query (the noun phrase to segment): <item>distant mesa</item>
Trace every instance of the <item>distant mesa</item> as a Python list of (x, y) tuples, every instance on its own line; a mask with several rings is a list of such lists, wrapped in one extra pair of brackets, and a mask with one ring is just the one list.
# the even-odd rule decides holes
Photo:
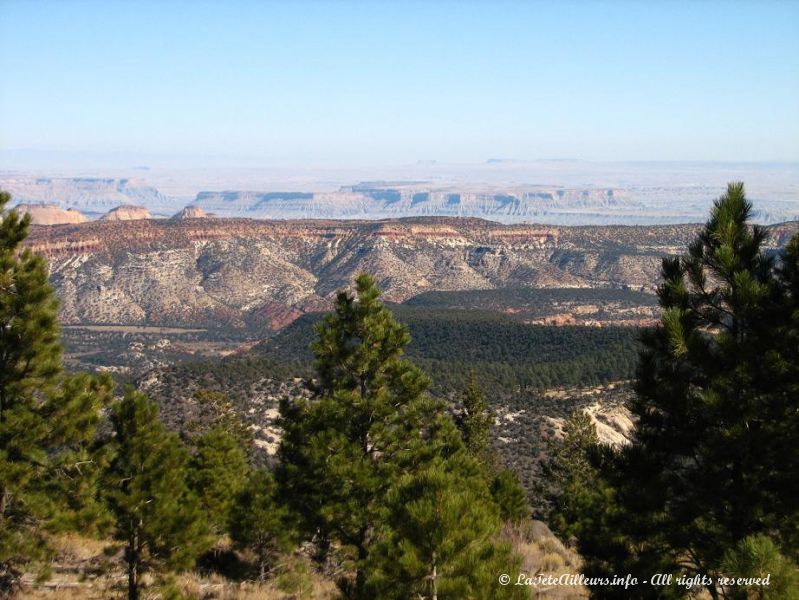
[(591, 187), (572, 187), (529, 185), (496, 188), (489, 185), (474, 185), (467, 189), (415, 180), (411, 181), (378, 180), (361, 182), (328, 192), (264, 191), (200, 191), (190, 205), (228, 216), (242, 216), (251, 218), (290, 219), (366, 218), (371, 219), (428, 216), (475, 217), (507, 222), (538, 221), (542, 215), (572, 211), (584, 214), (602, 214), (625, 207), (631, 212), (640, 206), (628, 198), (624, 189)]
[(72, 208), (64, 209), (54, 204), (20, 204), (16, 207), (19, 212), (30, 214), (33, 224), (40, 225), (74, 224), (88, 221), (88, 218), (78, 210)]
[(117, 221), (123, 221), (145, 219), (150, 219), (151, 215), (148, 209), (142, 206), (128, 205), (122, 205), (111, 210), (101, 218), (102, 220)]
[(131, 178), (87, 177), (51, 177), (0, 173), (0, 188), (10, 192), (15, 200), (20, 203), (39, 204), (56, 204), (64, 208), (73, 207), (91, 218), (98, 218), (115, 207), (132, 205), (143, 206), (157, 214), (171, 214), (185, 204), (185, 200), (176, 205), (175, 200), (162, 194), (144, 180)]
[(172, 218), (181, 220), (184, 219), (189, 219), (206, 218), (213, 215), (206, 213), (204, 209), (200, 207), (192, 205), (188, 205), (179, 212), (175, 214)]

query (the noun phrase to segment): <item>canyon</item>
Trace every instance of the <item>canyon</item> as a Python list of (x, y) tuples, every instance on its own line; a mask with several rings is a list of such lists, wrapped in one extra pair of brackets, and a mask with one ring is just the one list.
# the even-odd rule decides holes
[[(304, 313), (329, 309), (338, 289), (349, 287), (359, 272), (373, 273), (390, 302), (403, 302), (423, 292), (531, 288), (613, 288), (655, 292), (662, 256), (682, 253), (698, 228), (694, 225), (553, 227), (540, 225), (508, 225), (472, 218), (429, 217), (375, 221), (338, 221), (320, 220), (280, 221), (211, 218), (112, 220), (32, 227), (27, 247), (49, 259), (52, 282), (61, 301), (61, 319), (68, 324), (114, 324), (269, 330), (279, 329)], [(797, 222), (770, 227), (770, 248), (780, 248), (799, 228)]]

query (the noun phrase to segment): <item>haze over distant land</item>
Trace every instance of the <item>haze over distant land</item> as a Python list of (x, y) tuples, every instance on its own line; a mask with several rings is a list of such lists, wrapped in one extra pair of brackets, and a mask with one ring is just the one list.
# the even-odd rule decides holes
[(216, 216), (282, 219), (310, 218), (371, 219), (417, 216), (453, 216), (478, 217), (504, 222), (534, 222), (550, 224), (640, 224), (700, 222), (729, 181), (743, 180), (756, 207), (756, 219), (767, 224), (799, 219), (799, 163), (645, 162), (593, 162), (574, 160), (536, 160), (488, 159), (480, 163), (460, 164), (421, 160), (411, 164), (352, 168), (283, 166), (168, 168), (153, 162), (114, 168), (7, 168), (15, 163), (1, 163), (0, 188), (9, 190), (19, 204), (49, 203), (78, 210), (95, 219), (119, 206), (136, 205), (148, 209), (155, 218), (172, 216), (187, 206), (196, 206)]

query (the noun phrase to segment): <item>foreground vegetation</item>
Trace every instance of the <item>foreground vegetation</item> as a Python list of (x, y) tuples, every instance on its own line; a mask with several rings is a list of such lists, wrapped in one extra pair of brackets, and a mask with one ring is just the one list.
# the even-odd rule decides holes
[[(638, 421), (630, 446), (612, 447), (600, 445), (591, 419), (577, 411), (566, 424), (562, 440), (553, 444), (536, 489), (535, 507), (558, 535), (582, 555), (584, 564), (565, 549), (546, 560), (545, 536), (536, 535), (529, 500), (514, 474), (502, 469), (488, 439), (494, 416), (480, 384), (494, 353), (522, 361), (531, 346), (500, 322), (459, 316), (435, 328), (418, 325), (420, 345), (449, 365), (462, 364), (461, 391), (454, 407), (430, 393), (431, 378), (404, 354), (412, 336), (380, 300), (380, 291), (368, 275), (359, 276), (352, 292), (339, 292), (334, 311), (315, 325), (313, 340), (313, 396), (284, 399), (280, 407), (281, 440), (274, 469), (253, 459), (251, 433), (223, 395), (206, 392), (202, 399), (211, 416), (203, 429), (173, 432), (162, 423), (157, 403), (132, 387), (119, 397), (110, 378), (63, 372), (54, 298), (43, 259), (18, 250), (29, 221), (5, 210), (0, 228), (0, 597), (18, 595), (31, 572), (46, 580), (63, 540), (76, 533), (102, 541), (100, 554), (125, 567), (124, 580), (110, 585), (111, 594), (125, 587), (128, 599), (198, 597), (202, 592), (184, 574), (195, 570), (254, 583), (263, 594), (325, 595), (349, 598), (525, 598), (533, 591), (525, 586), (498, 586), (497, 577), (531, 570), (577, 572), (602, 577), (628, 573), (642, 581), (654, 573), (710, 577), (700, 584), (712, 598), (796, 598), (799, 593), (799, 405), (799, 238), (793, 239), (779, 262), (763, 252), (764, 230), (746, 225), (751, 209), (740, 185), (731, 185), (685, 258), (665, 259), (659, 297), (663, 310), (662, 325), (644, 334), (632, 411)], [(584, 355), (598, 354), (610, 337), (557, 329), (578, 349), (561, 357), (541, 329), (524, 330), (546, 353), (540, 362), (592, 370)], [(593, 582), (590, 591), (597, 598), (673, 598), (692, 593), (686, 586), (639, 586), (632, 590)], [(760, 577), (771, 576), (769, 587), (730, 586), (721, 576)], [(529, 564), (534, 547), (543, 552), (540, 565)], [(303, 340), (286, 339), (272, 351)], [(117, 568), (100, 562), (101, 573)]]
[[(427, 394), (429, 379), (402, 355), (410, 336), (379, 300), (379, 290), (366, 274), (357, 280), (356, 296), (339, 293), (335, 311), (317, 326), (316, 360), (317, 396), (313, 402), (287, 402), (281, 407), (284, 435), (277, 472), (247, 463), (246, 430), (228, 421), (185, 440), (166, 429), (159, 419), (157, 404), (129, 387), (121, 400), (112, 400), (109, 379), (62, 373), (55, 302), (42, 259), (16, 249), (25, 236), (29, 220), (11, 212), (3, 217), (3, 378), (0, 384), (0, 423), (2, 427), (2, 487), (0, 495), (2, 592), (7, 596), (18, 591), (24, 567), (32, 562), (47, 563), (51, 534), (74, 529), (112, 536), (123, 544), (129, 600), (138, 600), (145, 574), (188, 570), (223, 537), (250, 553), (258, 578), (265, 581), (279, 556), (305, 541), (319, 562), (333, 561), (340, 566), (335, 578), (342, 595), (351, 598), (429, 596), (456, 597), (479, 596), (525, 597), (526, 591), (512, 587), (496, 591), (495, 572), (511, 570), (521, 562), (509, 544), (498, 539), (503, 523), (523, 519), (526, 509), (520, 485), (505, 473), (495, 474), (485, 461), (486, 434), (479, 445), (467, 447), (444, 405)], [(462, 421), (472, 431), (472, 420), (485, 427), (482, 413)], [(100, 427), (102, 411), (110, 406), (109, 428)]]
[[(733, 184), (714, 207), (709, 221), (683, 257), (663, 260), (663, 282), (657, 291), (664, 312), (661, 326), (646, 333), (638, 372), (636, 396), (630, 407), (638, 422), (631, 445), (620, 448), (598, 446), (585, 419), (573, 419), (561, 459), (550, 465), (549, 474), (560, 483), (550, 495), (550, 521), (561, 535), (573, 539), (586, 561), (585, 573), (600, 576), (629, 572), (643, 581), (655, 573), (707, 577), (700, 585), (714, 598), (799, 598), (799, 433), (799, 237), (793, 237), (779, 263), (763, 251), (764, 229), (746, 225), (752, 211), (741, 184)], [(731, 573), (743, 577), (763, 577), (770, 572), (774, 581), (767, 589), (725, 585), (718, 579)], [(656, 597), (677, 597), (687, 592), (676, 585), (648, 593)], [(598, 588), (602, 597), (628, 598), (626, 590)]]

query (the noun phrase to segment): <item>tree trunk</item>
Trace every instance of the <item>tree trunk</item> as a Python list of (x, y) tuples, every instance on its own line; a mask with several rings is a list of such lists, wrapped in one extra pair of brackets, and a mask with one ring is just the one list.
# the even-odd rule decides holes
[(138, 594), (139, 556), (136, 531), (132, 526), (128, 542), (128, 600), (138, 600)]
[(128, 563), (128, 600), (138, 600), (138, 559), (131, 558)]
[(259, 545), (257, 549), (258, 556), (259, 572), (259, 581), (264, 582), (266, 581), (267, 572), (268, 556), (267, 548), (263, 545)]
[(713, 600), (719, 600), (719, 596), (718, 591), (715, 585), (715, 584), (711, 585), (706, 587), (706, 588), (710, 595)]
[[(358, 545), (358, 562), (355, 581), (355, 598), (360, 599), (364, 597), (366, 580), (366, 574), (364, 568), (364, 564), (368, 556), (368, 551), (366, 547), (366, 543), (363, 542)], [(365, 534), (363, 536), (365, 539)]]
[(431, 600), (437, 600), (437, 572), (436, 557), (434, 552), (433, 554), (433, 563), (431, 575), (430, 577), (431, 581)]

